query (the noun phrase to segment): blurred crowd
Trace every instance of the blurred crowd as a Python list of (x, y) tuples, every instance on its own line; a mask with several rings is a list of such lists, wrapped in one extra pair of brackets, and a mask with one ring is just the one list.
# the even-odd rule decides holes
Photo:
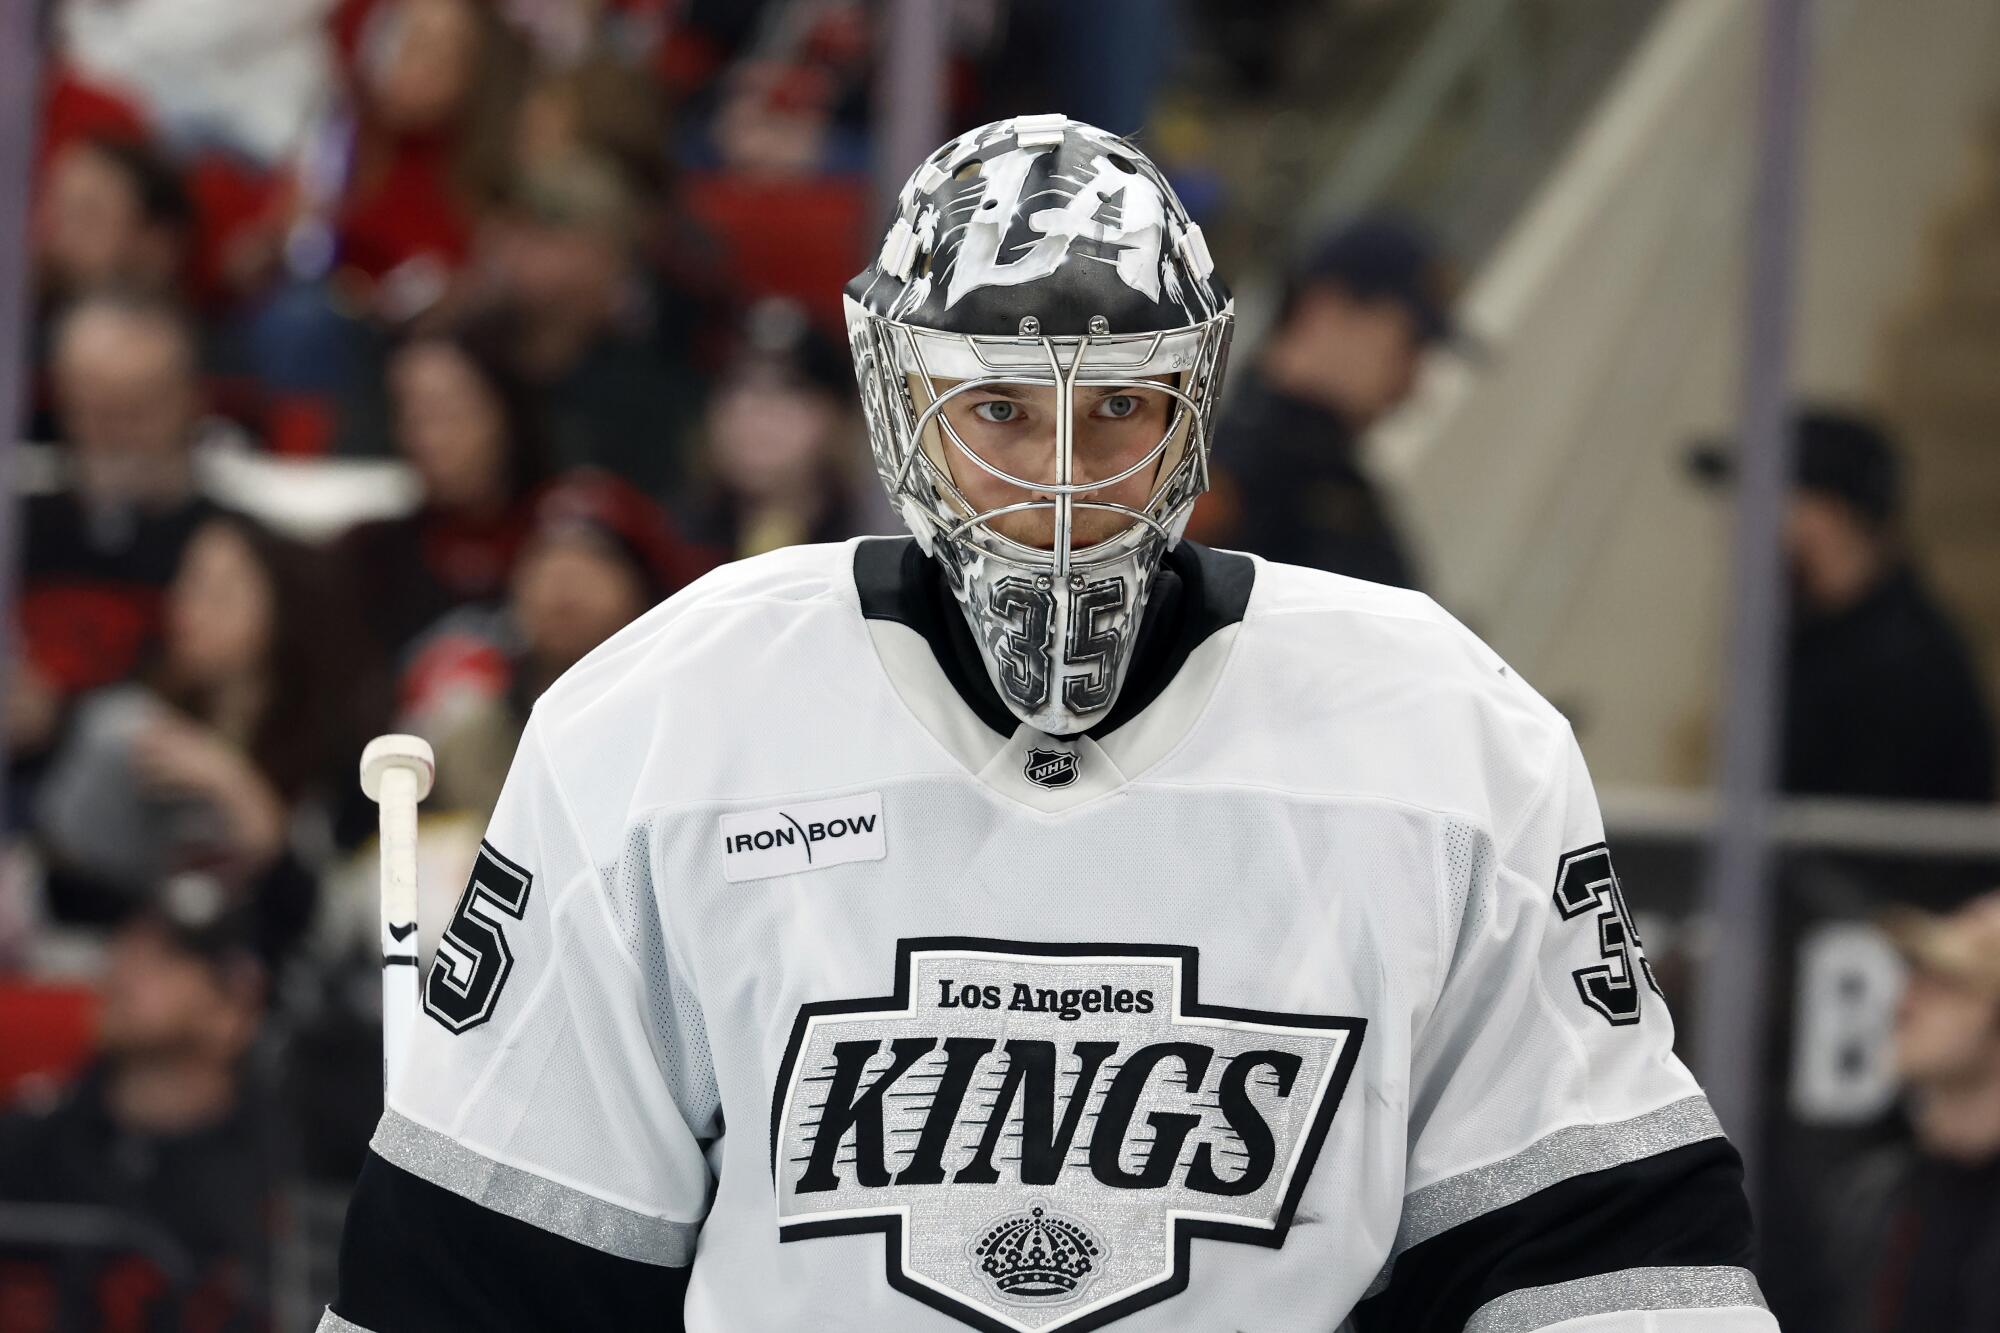
[[(380, 1106), (371, 915), (373, 813), (354, 782), (359, 746), (387, 729), (426, 735), (442, 760), (427, 818), (484, 823), (532, 701), (563, 670), (655, 603), (726, 559), (881, 528), (840, 322), (839, 292), (872, 241), (870, 108), (883, 8), (851, 0), (52, 0), (33, 171), (27, 433), (53, 463), (20, 501), (19, 591), (5, 674), (6, 834), (0, 881), (0, 1328), (263, 1328), (288, 1194), (301, 1181), (345, 1189)], [(959, 125), (1063, 103), (1078, 63), (1037, 59), (1050, 0), (973, 0), (950, 11), (947, 115)], [(412, 500), (332, 530), (255, 517), (215, 483), (218, 459), (395, 461)], [(1148, 58), (1066, 104), (1136, 126), (1170, 35), (1156, 24)]]
[[(371, 808), (353, 768), (364, 740), (388, 729), (425, 735), (441, 759), (428, 814), (484, 824), (532, 701), (559, 673), (664, 597), (726, 559), (895, 527), (868, 472), (837, 296), (871, 244), (871, 117), (883, 5), (827, 0), (52, 0), (34, 174), (28, 431), (55, 465), (21, 502), (20, 580), (4, 690), (6, 838), (0, 861), (0, 1097), (0, 1330), (263, 1329), (295, 1186), (347, 1187), (380, 1107)], [(1481, 355), (1451, 317), (1451, 265), (1412, 222), (1382, 215), (1343, 226), (1281, 276), (1270, 331), (1238, 353), (1212, 493), (1191, 535), (1377, 581), (1422, 587), (1423, 567), (1364, 466), (1359, 441), (1412, 393), (1423, 356), (1440, 345)], [(1832, 412), (1805, 415), (1787, 542), (1796, 594), (1783, 780), (1795, 792), (1992, 802), (1993, 722), (1960, 639), (1903, 553), (1894, 442), (1868, 421)], [(1139, 126), (1172, 42), (1172, 24), (1136, 24), (1127, 0), (1065, 8), (1066, 47), (1049, 46), (1057, 0), (959, 0), (950, 6), (950, 127), (1055, 107), (1122, 130)], [(212, 485), (217, 458), (395, 460), (410, 478), (411, 502), (330, 532), (259, 521)], [(1907, 946), (1991, 1009), (2000, 985), (1931, 932)], [(1867, 1217), (1897, 1227), (1898, 1188), (1969, 1191), (1967, 1182), (1902, 1162)], [(1999, 1028), (1983, 1008), (1963, 1038), (1988, 1125)], [(1201, 3), (1211, 47), (1256, 61), (1238, 6)], [(1872, 1298), (1901, 1300), (1912, 1265), (1967, 1261), (1910, 1243)], [(57, 937), (89, 951), (67, 987)], [(1189, 203), (1220, 207), (1191, 165)], [(1112, 78), (1092, 77), (1114, 45), (1129, 55)], [(1727, 452), (1706, 452), (1701, 475), (1727, 476)], [(32, 953), (40, 981), (9, 980)]]

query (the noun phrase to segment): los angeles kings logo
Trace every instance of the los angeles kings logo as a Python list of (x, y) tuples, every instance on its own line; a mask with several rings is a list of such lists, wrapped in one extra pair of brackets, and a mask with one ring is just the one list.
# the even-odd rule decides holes
[(1224, 1008), (1200, 1002), (1195, 948), (1117, 944), (1062, 945), (950, 938), (900, 941), (893, 995), (802, 1006), (772, 1098), (772, 1158), (782, 1242), (867, 1231), (883, 1232), (889, 1280), (898, 1290), (980, 1329), (1009, 1333), (1096, 1329), (1184, 1290), (1191, 1239), (1281, 1246), (1364, 1040), (1363, 1019)]

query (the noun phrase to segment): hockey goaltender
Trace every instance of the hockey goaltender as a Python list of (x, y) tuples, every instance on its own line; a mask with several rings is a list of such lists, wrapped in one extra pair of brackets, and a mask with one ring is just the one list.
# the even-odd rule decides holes
[(1423, 595), (1197, 546), (1181, 534), (1204, 485), (1233, 310), (1198, 226), (1134, 145), (1053, 114), (993, 123), (947, 142), (908, 178), (878, 257), (846, 290), (849, 335), (878, 470), (912, 536), (789, 549), (721, 568), (656, 608), (568, 672), (535, 707), (475, 870), (424, 982), (424, 1008), (350, 1207), (327, 1333), (549, 1330), (1327, 1333), (1767, 1333), (1737, 1155), (1684, 1066), (1619, 884), (1585, 766), (1563, 717)]

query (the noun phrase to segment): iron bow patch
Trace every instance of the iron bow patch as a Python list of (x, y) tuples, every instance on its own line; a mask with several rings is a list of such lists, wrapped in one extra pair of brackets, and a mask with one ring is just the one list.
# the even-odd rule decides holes
[(1192, 1239), (1281, 1246), (1356, 1061), (1366, 1025), (1361, 1018), (1275, 1013), (1202, 1004), (1198, 996), (1198, 950), (1176, 946), (1033, 943), (948, 937), (900, 941), (893, 995), (804, 1005), (798, 1012), (772, 1100), (772, 1159), (781, 1242), (881, 1231), (890, 1285), (976, 1328), (1004, 1333), (1094, 1330), (1186, 1289)]

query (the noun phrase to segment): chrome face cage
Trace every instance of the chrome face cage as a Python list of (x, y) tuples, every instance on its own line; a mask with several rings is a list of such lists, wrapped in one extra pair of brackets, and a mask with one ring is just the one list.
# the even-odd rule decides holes
[[(1139, 335), (1011, 338), (945, 333), (906, 324), (850, 305), (848, 323), (877, 470), (891, 498), (914, 528), (913, 507), (938, 542), (969, 542), (991, 560), (1067, 581), (1073, 568), (1085, 569), (1126, 559), (1139, 547), (1157, 540), (1163, 549), (1177, 542), (1192, 504), (1209, 486), (1208, 454), (1214, 393), (1219, 385), (1233, 314), (1229, 308), (1187, 329)], [(1057, 401), (1056, 481), (1038, 481), (1014, 476), (985, 459), (960, 436), (942, 410), (955, 397), (999, 384), (1052, 387)], [(1074, 481), (1074, 390), (1080, 387), (1132, 388), (1168, 394), (1175, 408), (1161, 438), (1138, 460), (1109, 478)], [(1030, 493), (1050, 496), (978, 511), (923, 445), (932, 426), (941, 442), (983, 472)], [(1156, 466), (1179, 441), (1182, 451), (1142, 509), (1081, 496), (1106, 489)], [(1053, 551), (1025, 545), (1001, 534), (990, 521), (1008, 514), (1052, 509), (1056, 519)], [(1075, 551), (1071, 542), (1077, 510), (1117, 513), (1131, 522), (1117, 534)], [(927, 386), (939, 378), (960, 380), (919, 409), (910, 391), (910, 375)], [(1089, 365), (1092, 349), (1106, 353), (1106, 365)], [(1178, 373), (1179, 385), (1145, 376)]]

